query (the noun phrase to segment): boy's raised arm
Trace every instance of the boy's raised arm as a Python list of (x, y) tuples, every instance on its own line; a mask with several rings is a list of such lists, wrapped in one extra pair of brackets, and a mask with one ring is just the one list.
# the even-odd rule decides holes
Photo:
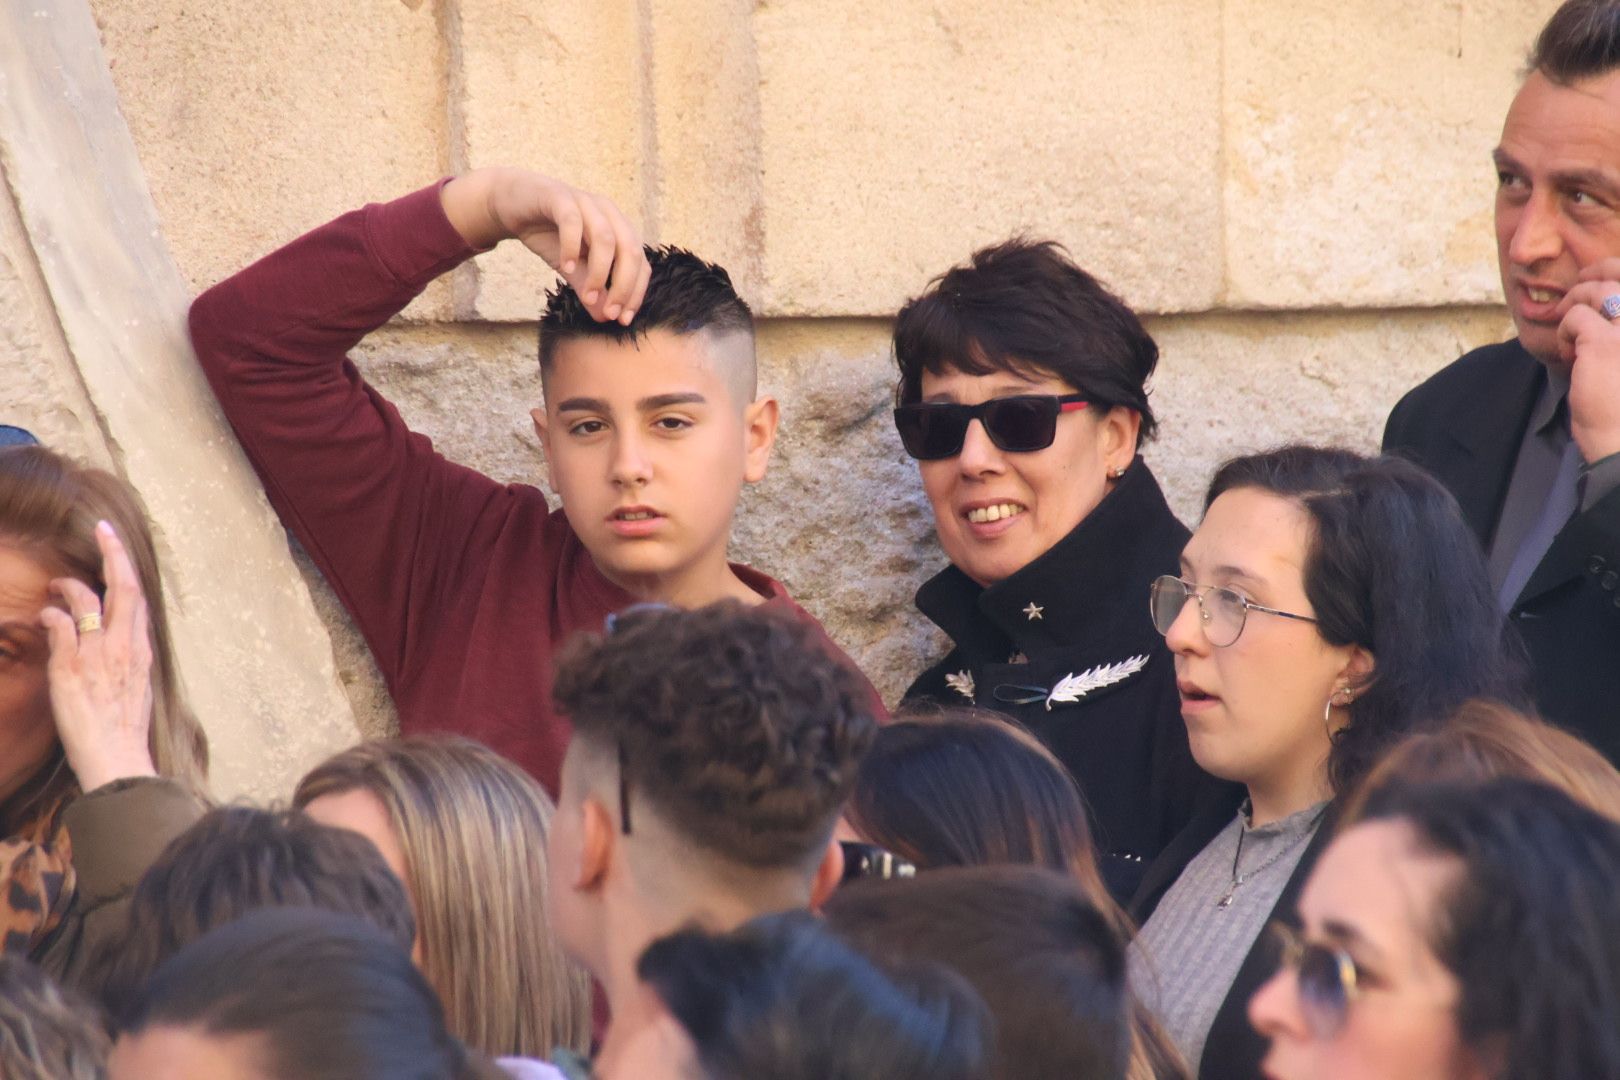
[(426, 438), (409, 430), (394, 407), (366, 385), (346, 353), (403, 308), (431, 281), (504, 238), (519, 238), (578, 287), (594, 316), (628, 320), (644, 292), (648, 273), (638, 233), (609, 202), (537, 173), (490, 168), (348, 213), (312, 231), (203, 293), (190, 310), (191, 333), (201, 366), (277, 511), (310, 553), (365, 636), (385, 679), (395, 693), (412, 657), (445, 622), (437, 617), (476, 584), (465, 579), (482, 565), (475, 553), (504, 527), (515, 500), (511, 489), (441, 457)]

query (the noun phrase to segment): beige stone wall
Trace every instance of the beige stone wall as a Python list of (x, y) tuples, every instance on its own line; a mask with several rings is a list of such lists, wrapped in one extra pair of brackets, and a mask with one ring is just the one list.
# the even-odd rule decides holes
[[(893, 697), (938, 644), (910, 611), (911, 590), (940, 563), (914, 474), (887, 424), (888, 313), (973, 247), (1019, 230), (1056, 237), (1146, 313), (1165, 351), (1155, 393), (1165, 432), (1149, 454), (1180, 511), (1191, 517), (1210, 469), (1222, 456), (1298, 437), (1373, 447), (1387, 409), (1402, 390), (1469, 347), (1506, 336), (1494, 271), (1489, 157), (1529, 39), (1555, 5), (1551, 0), (1026, 0), (1000, 5), (950, 0), (383, 0), (91, 0), (113, 79), (167, 243), (184, 281), (196, 289), (334, 214), (474, 164), (532, 164), (612, 194), (656, 240), (684, 244), (727, 263), (761, 316), (765, 385), (783, 401), (785, 428), (771, 477), (747, 498), (736, 553), (783, 578)], [(500, 251), (440, 283), (361, 350), (366, 374), (451, 455), (507, 479), (535, 479), (541, 466), (525, 413), (538, 397), (532, 321), (547, 277), (524, 253)], [(27, 373), (0, 400), (89, 454), (71, 357), (43, 343), (48, 328), (4, 331)], [(360, 727), (385, 731), (389, 712), (362, 650), (319, 582), (313, 586)], [(14, 272), (7, 222), (0, 214), (0, 299), (32, 295), (27, 271)]]

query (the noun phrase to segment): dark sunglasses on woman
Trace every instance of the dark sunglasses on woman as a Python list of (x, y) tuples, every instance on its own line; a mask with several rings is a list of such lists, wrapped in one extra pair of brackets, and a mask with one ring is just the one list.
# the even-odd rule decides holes
[(1317, 1039), (1330, 1039), (1340, 1031), (1345, 1023), (1350, 1005), (1359, 994), (1358, 971), (1354, 960), (1344, 950), (1305, 940), (1299, 930), (1285, 923), (1277, 922), (1270, 929), (1279, 946), (1282, 965), (1294, 971), (1301, 1010), (1307, 1024)]
[(1021, 453), (1038, 451), (1050, 447), (1055, 438), (1057, 418), (1063, 413), (1087, 408), (1090, 403), (1082, 394), (1064, 395), (1020, 395), (995, 398), (973, 405), (950, 403), (917, 403), (897, 406), (893, 413), (897, 430), (907, 454), (918, 460), (937, 460), (955, 456), (961, 452), (969, 424), (976, 419), (980, 420), (992, 444), (1004, 452)]

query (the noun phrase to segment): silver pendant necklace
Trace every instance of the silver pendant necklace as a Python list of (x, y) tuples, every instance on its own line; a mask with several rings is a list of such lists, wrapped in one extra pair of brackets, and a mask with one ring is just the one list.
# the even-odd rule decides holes
[[(1250, 880), (1282, 859), (1313, 834), (1326, 810), (1324, 806), (1304, 831), (1292, 841), (1282, 847), (1268, 859), (1246, 873), (1239, 875), (1239, 866), (1246, 829), (1241, 823), (1231, 874), (1230, 887), (1214, 906), (1223, 910), (1231, 907), (1238, 889)], [(1241, 815), (1245, 820), (1248, 816), (1246, 812)]]

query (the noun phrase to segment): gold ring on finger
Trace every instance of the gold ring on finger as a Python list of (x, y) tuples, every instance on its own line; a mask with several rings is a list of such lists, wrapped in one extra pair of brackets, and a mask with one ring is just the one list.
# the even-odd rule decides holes
[(101, 631), (103, 627), (103, 621), (100, 613), (89, 613), (78, 617), (75, 622), (80, 635)]

